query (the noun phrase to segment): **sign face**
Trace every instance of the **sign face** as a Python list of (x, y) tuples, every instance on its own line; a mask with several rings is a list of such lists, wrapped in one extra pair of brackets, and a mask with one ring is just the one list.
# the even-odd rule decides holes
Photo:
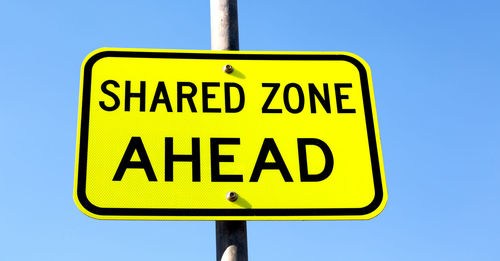
[[(100, 219), (203, 220), (329, 220), (368, 219), (380, 214), (386, 202), (385, 178), (369, 66), (357, 56), (347, 53), (288, 52), (192, 51), (118, 49), (99, 49), (88, 56), (82, 66), (74, 199), (78, 207), (87, 215)], [(236, 192), (237, 198), (234, 202), (227, 199), (228, 192)]]

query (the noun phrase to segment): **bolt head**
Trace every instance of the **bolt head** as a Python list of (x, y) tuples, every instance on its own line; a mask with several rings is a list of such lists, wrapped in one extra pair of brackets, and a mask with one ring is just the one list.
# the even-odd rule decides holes
[(233, 72), (233, 67), (230, 65), (228, 64), (223, 67), (223, 71), (229, 74)]
[(236, 192), (231, 191), (227, 193), (226, 196), (227, 200), (233, 202), (237, 200), (238, 196)]

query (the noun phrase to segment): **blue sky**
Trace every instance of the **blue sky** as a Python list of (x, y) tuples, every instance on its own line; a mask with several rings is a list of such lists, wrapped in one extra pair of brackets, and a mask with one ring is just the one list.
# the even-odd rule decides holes
[[(377, 217), (369, 221), (248, 222), (249, 258), (256, 260), (499, 260), (500, 226), (497, 219), (500, 214), (500, 107), (497, 102), (500, 97), (500, 32), (499, 3), (494, 1), (245, 1), (239, 0), (240, 49), (262, 51), (347, 51), (359, 55), (371, 65), (389, 198), (385, 210)], [(72, 198), (77, 122), (80, 67), (85, 55), (99, 47), (112, 47), (209, 50), (210, 46), (209, 1), (0, 1), (0, 145), (0, 260), (215, 260), (215, 222), (171, 221), (102, 221), (89, 218), (77, 209)]]

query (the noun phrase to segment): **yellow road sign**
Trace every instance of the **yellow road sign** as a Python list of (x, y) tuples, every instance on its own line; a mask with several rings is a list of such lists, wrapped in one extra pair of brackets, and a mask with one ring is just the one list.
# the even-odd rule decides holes
[[(381, 213), (386, 201), (386, 191), (377, 121), (369, 67), (363, 60), (353, 54), (341, 52), (267, 52), (116, 49), (107, 48), (94, 51), (85, 59), (82, 68), (74, 198), (80, 210), (92, 217), (100, 219), (207, 220), (304, 220), (369, 219)], [(238, 199), (229, 201), (228, 192), (234, 192)]]

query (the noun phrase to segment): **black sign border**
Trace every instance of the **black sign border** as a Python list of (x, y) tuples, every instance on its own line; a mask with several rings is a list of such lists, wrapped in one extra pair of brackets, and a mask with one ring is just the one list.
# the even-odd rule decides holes
[[(77, 182), (77, 196), (80, 203), (87, 211), (100, 216), (144, 216), (155, 217), (197, 216), (201, 217), (234, 216), (259, 216), (263, 217), (270, 216), (363, 216), (371, 213), (379, 207), (383, 200), (383, 188), (376, 135), (372, 109), (367, 71), (361, 62), (351, 56), (340, 54), (262, 54), (236, 53), (196, 53), (164, 51), (112, 51), (108, 50), (96, 53), (88, 59), (84, 66), (80, 133), (79, 154)], [(372, 168), (375, 194), (371, 203), (361, 208), (304, 208), (282, 209), (199, 209), (161, 208), (104, 208), (96, 206), (90, 202), (86, 195), (85, 189), (86, 183), (90, 104), (92, 68), (97, 61), (107, 57), (147, 58), (202, 59), (225, 60), (302, 60), (315, 61), (321, 60), (336, 61), (345, 61), (354, 65), (359, 70), (365, 116)]]

